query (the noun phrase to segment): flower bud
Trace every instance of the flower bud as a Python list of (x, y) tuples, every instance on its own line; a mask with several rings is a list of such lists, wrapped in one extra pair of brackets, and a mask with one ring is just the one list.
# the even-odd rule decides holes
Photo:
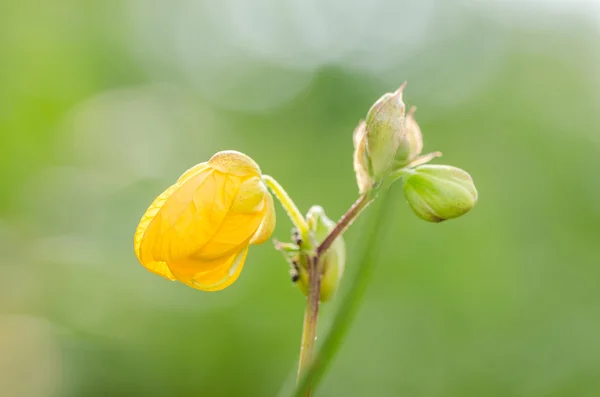
[(414, 118), (414, 112), (416, 111), (416, 107), (412, 107), (407, 114), (405, 120), (405, 132), (399, 146), (395, 156), (395, 168), (402, 168), (418, 157), (421, 153), (423, 149), (423, 140), (421, 131)]
[[(346, 253), (344, 239), (340, 235), (333, 243), (321, 260), (320, 266), (322, 270), (321, 283), (320, 300), (323, 302), (331, 300), (335, 294), (339, 286), (344, 270)], [(323, 208), (319, 206), (312, 206), (307, 215), (307, 222), (309, 226), (310, 232), (318, 243), (322, 242), (337, 224), (326, 216)], [(306, 296), (308, 287), (308, 275), (305, 269), (300, 269), (300, 276), (297, 283)]]
[(361, 194), (367, 191), (375, 184), (388, 175), (392, 168), (395, 156), (404, 134), (405, 108), (402, 98), (402, 93), (405, 83), (399, 89), (392, 93), (388, 93), (383, 96), (371, 107), (366, 116), (366, 120), (360, 123), (354, 134), (354, 143), (355, 149), (354, 164), (358, 183)]
[(439, 222), (449, 219), (456, 218), (468, 212), (476, 204), (478, 194), (471, 176), (465, 171), (455, 167), (443, 165), (423, 165), (411, 170), (407, 170), (408, 175), (404, 180), (404, 193), (408, 202), (415, 214), (426, 221)]

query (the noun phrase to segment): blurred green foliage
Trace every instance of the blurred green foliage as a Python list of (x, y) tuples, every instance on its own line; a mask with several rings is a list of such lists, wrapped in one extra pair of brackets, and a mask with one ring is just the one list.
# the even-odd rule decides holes
[[(463, 9), (435, 4), (431, 26), (460, 26), (459, 33), (448, 37), (434, 30), (433, 40), (416, 43), (413, 55), (380, 71), (353, 68), (343, 59), (296, 71), (277, 63), (275, 58), (249, 63), (219, 60), (241, 76), (223, 103), (185, 75), (141, 54), (131, 19), (133, 2), (7, 1), (0, 9), (0, 397), (87, 396), (274, 396), (296, 366), (304, 298), (288, 280), (286, 264), (269, 244), (252, 248), (240, 280), (219, 293), (202, 293), (152, 275), (138, 264), (132, 250), (133, 232), (147, 205), (184, 170), (224, 148), (246, 152), (283, 184), (303, 211), (318, 203), (335, 219), (357, 198), (352, 166), (352, 129), (379, 96), (408, 79), (405, 101), (419, 106), (416, 116), (425, 137), (425, 151), (442, 150), (446, 155), (436, 163), (449, 163), (468, 170), (477, 184), (480, 202), (467, 217), (434, 226), (418, 220), (400, 198), (391, 216), (396, 220), (383, 243), (376, 272), (357, 320), (317, 395), (442, 397), (463, 396), (591, 397), (600, 394), (600, 140), (600, 52), (597, 22), (578, 14), (532, 16), (523, 24), (495, 18), (495, 8)], [(244, 106), (278, 91), (282, 83), (304, 87), (290, 98), (259, 110)], [(350, 267), (362, 227), (360, 221), (346, 234)], [(276, 237), (287, 240), (290, 224), (279, 207)], [(321, 333), (325, 330), (336, 303), (324, 305)], [(216, 86), (230, 87), (231, 80), (214, 80)], [(216, 58), (207, 55), (202, 62), (210, 65)], [(254, 87), (276, 79), (262, 91)], [(211, 42), (211, 35), (192, 39)]]

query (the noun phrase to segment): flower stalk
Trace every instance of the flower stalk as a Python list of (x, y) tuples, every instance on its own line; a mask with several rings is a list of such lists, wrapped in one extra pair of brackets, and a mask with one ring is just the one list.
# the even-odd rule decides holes
[[(319, 272), (319, 259), (315, 256), (307, 257), (308, 263), (309, 275), (308, 294), (306, 298), (306, 304), (301, 342), (301, 346), (298, 370), (298, 382), (313, 361), (319, 310), (320, 300), (320, 296), (321, 278)], [(306, 392), (306, 396), (311, 396), (311, 391), (310, 386)]]
[[(308, 289), (301, 342), (301, 347), (298, 371), (298, 383), (302, 380), (306, 374), (308, 369), (313, 365), (316, 336), (321, 291), (321, 278), (322, 274), (321, 263), (321, 259), (326, 253), (336, 239), (341, 236), (360, 214), (373, 200), (372, 195), (365, 194), (360, 196), (358, 200), (354, 203), (340, 219), (332, 230), (318, 247), (313, 255), (308, 255), (303, 258), (307, 261), (308, 271)], [(311, 397), (311, 386), (309, 382), (303, 395), (307, 397)]]
[(282, 186), (272, 177), (268, 175), (263, 175), (262, 177), (264, 182), (268, 186), (278, 199), (290, 218), (292, 222), (302, 237), (306, 238), (308, 234), (308, 226), (306, 221), (296, 205)]
[(325, 254), (337, 237), (341, 236), (360, 214), (373, 200), (372, 195), (362, 194), (357, 200), (339, 220), (335, 227), (317, 248), (317, 256), (319, 257)]
[(338, 350), (348, 330), (361, 303), (375, 265), (375, 257), (378, 252), (383, 233), (387, 227), (389, 210), (393, 201), (392, 194), (385, 194), (382, 202), (377, 205), (370, 217), (366, 230), (367, 239), (363, 242), (361, 252), (356, 263), (360, 265), (349, 281), (348, 290), (342, 298), (329, 331), (325, 337), (319, 351), (315, 354), (311, 364), (304, 369), (303, 373), (291, 395), (295, 397), (301, 397), (310, 396), (311, 389), (315, 387), (322, 378)]

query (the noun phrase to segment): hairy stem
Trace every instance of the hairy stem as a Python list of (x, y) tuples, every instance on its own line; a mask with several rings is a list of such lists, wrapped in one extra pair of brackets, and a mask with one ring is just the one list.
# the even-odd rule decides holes
[[(327, 251), (336, 238), (340, 236), (352, 223), (356, 219), (363, 209), (367, 207), (372, 200), (367, 195), (363, 195), (356, 201), (340, 219), (334, 228), (318, 247), (315, 255), (306, 255), (304, 259), (306, 260), (308, 269), (308, 288), (307, 301), (305, 310), (303, 330), (301, 342), (301, 348), (298, 372), (298, 381), (305, 378), (306, 370), (313, 364), (320, 298), (321, 276), (320, 259)], [(310, 397), (311, 393), (311, 387), (309, 382), (303, 392), (303, 396)]]
[[(312, 362), (314, 354), (314, 347), (316, 336), (320, 298), (320, 288), (321, 280), (318, 261), (318, 258), (313, 256), (307, 256), (308, 266), (308, 275), (309, 279), (307, 299), (305, 310), (298, 371), (298, 382)], [(310, 385), (304, 394), (308, 397), (311, 395)]]
[(332, 325), (328, 333), (325, 337), (321, 348), (312, 361), (309, 368), (305, 370), (293, 394), (294, 397), (303, 397), (318, 384), (338, 350), (350, 326), (359, 307), (369, 282), (375, 261), (375, 256), (379, 250), (379, 245), (389, 217), (388, 207), (391, 201), (391, 194), (384, 194), (384, 198), (371, 218), (364, 234), (365, 238), (362, 249), (362, 254), (357, 262), (358, 268), (350, 281), (349, 289), (340, 301), (340, 306), (337, 311)]
[(282, 206), (286, 211), (292, 222), (302, 237), (305, 238), (308, 234), (308, 226), (303, 216), (291, 198), (280, 184), (272, 177), (268, 175), (263, 175), (263, 180), (279, 200)]
[(346, 230), (359, 215), (373, 200), (373, 199), (366, 195), (362, 195), (357, 200), (339, 220), (335, 227), (317, 248), (317, 256), (320, 257), (326, 253), (337, 237), (343, 234)]

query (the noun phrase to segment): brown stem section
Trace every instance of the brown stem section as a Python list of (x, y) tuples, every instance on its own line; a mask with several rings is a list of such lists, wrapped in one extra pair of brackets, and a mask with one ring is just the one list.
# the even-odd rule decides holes
[(362, 195), (348, 210), (339, 220), (335, 227), (317, 248), (317, 257), (321, 256), (328, 250), (335, 240), (338, 237), (344, 233), (346, 229), (350, 226), (360, 213), (372, 200), (366, 195)]

